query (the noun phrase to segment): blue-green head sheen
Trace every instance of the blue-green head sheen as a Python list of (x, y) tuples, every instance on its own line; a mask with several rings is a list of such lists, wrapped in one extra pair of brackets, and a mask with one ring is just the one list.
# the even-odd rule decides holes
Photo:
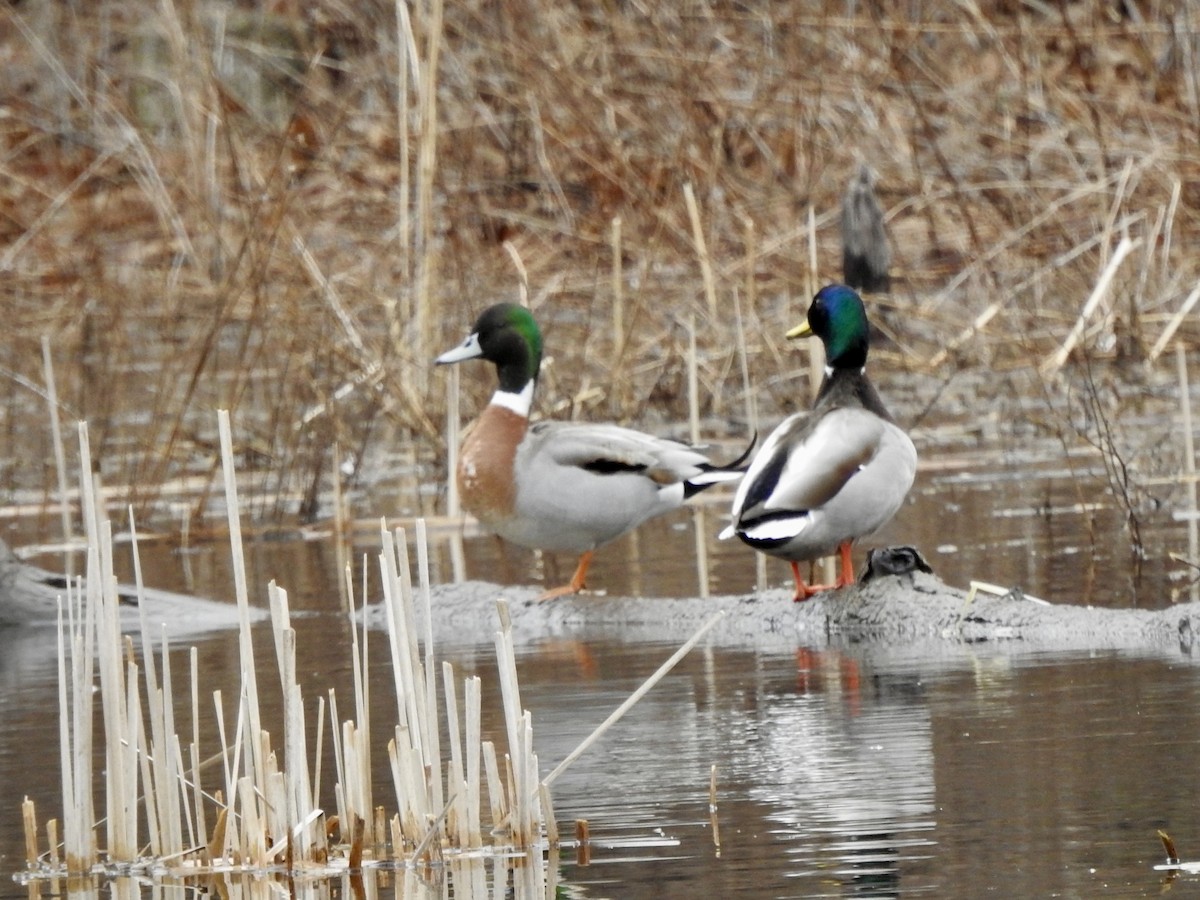
[(869, 330), (865, 307), (859, 295), (850, 287), (838, 284), (823, 287), (816, 295), (807, 315), (809, 325), (815, 335), (821, 339), (824, 345), (828, 364), (834, 368), (860, 369), (865, 366), (868, 348)]
[(537, 378), (542, 354), (542, 338), (540, 330), (529, 310), (523, 306), (505, 303), (492, 306), (482, 313), (473, 330), (478, 337), (483, 357), (493, 362), (497, 368), (501, 390), (519, 394), (528, 382)]

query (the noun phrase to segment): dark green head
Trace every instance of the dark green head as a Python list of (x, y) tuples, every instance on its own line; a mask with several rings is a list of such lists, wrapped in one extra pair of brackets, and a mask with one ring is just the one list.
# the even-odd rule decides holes
[(540, 331), (530, 311), (517, 304), (503, 303), (491, 306), (480, 315), (467, 338), (461, 345), (441, 355), (434, 361), (438, 364), (454, 363), (473, 358), (482, 358), (496, 364), (501, 390), (519, 394), (530, 381), (535, 381), (538, 375), (542, 354), (542, 339)]
[(827, 364), (834, 369), (862, 369), (866, 363), (869, 339), (869, 330), (865, 307), (859, 295), (850, 287), (838, 283), (822, 288), (816, 295), (808, 311), (806, 324), (788, 332), (788, 337), (799, 337), (811, 334), (821, 339), (825, 348)]

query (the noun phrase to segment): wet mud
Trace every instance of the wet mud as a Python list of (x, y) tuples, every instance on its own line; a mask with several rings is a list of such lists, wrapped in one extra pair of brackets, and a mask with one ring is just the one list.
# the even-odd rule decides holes
[[(795, 603), (789, 590), (699, 598), (623, 598), (582, 594), (549, 602), (537, 601), (538, 589), (505, 587), (479, 581), (433, 588), (431, 602), (435, 639), (488, 640), (497, 630), (496, 600), (506, 600), (516, 640), (532, 641), (561, 635), (659, 642), (683, 641), (718, 612), (725, 614), (710, 636), (718, 644), (835, 646), (874, 644), (942, 645), (946, 648), (989, 644), (1021, 651), (1164, 650), (1191, 653), (1200, 627), (1200, 603), (1181, 604), (1161, 610), (1112, 609), (1043, 602), (1026, 598), (1017, 590), (1004, 596), (976, 594), (948, 585), (931, 573), (920, 572), (882, 577)], [(371, 624), (382, 624), (383, 609), (368, 609)]]
[[(492, 640), (499, 626), (497, 600), (505, 599), (516, 642), (531, 642), (560, 636), (657, 642), (683, 642), (718, 612), (724, 614), (708, 638), (721, 645), (838, 646), (869, 644), (965, 646), (987, 644), (1029, 651), (1172, 650), (1191, 655), (1200, 629), (1200, 604), (1186, 603), (1159, 610), (1116, 609), (1044, 602), (1024, 597), (1018, 590), (1003, 596), (975, 593), (946, 584), (931, 572), (916, 569), (899, 575), (881, 574), (847, 588), (823, 593), (796, 604), (789, 589), (699, 598), (631, 598), (585, 593), (548, 602), (538, 601), (538, 587), (512, 587), (477, 581), (431, 587), (432, 630), (436, 640), (456, 643)], [(125, 630), (137, 630), (143, 616), (155, 631), (165, 626), (171, 638), (188, 637), (238, 626), (236, 604), (146, 588), (140, 609), (132, 587), (122, 586), (121, 618)], [(0, 543), (0, 626), (50, 624), (58, 619), (58, 598), (66, 592), (63, 577), (20, 561)], [(386, 613), (379, 603), (366, 609), (369, 625), (383, 627)], [(251, 621), (264, 620), (266, 611), (252, 608)]]

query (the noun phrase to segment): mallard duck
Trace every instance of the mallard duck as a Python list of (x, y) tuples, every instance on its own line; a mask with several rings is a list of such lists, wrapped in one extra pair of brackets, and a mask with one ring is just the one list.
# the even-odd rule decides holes
[[(723, 538), (736, 536), (755, 549), (791, 562), (796, 588), (795, 600), (801, 601), (822, 590), (853, 584), (851, 544), (886, 524), (900, 508), (914, 480), (917, 458), (913, 442), (894, 422), (865, 373), (868, 345), (868, 321), (862, 300), (852, 288), (837, 284), (824, 287), (814, 297), (805, 322), (787, 333), (789, 339), (817, 335), (827, 351), (825, 374), (813, 410), (790, 415), (774, 430), (755, 455), (734, 497), (731, 525), (719, 535)], [(835, 585), (806, 585), (798, 564), (836, 553), (840, 556), (840, 572)]]
[(438, 365), (482, 357), (496, 366), (499, 384), (492, 398), (463, 441), (456, 475), (464, 508), (488, 528), (514, 544), (537, 549), (582, 554), (570, 583), (545, 592), (540, 599), (551, 599), (582, 590), (594, 550), (650, 518), (675, 509), (694, 494), (714, 484), (739, 479), (746, 454), (729, 465), (716, 465), (694, 447), (611, 424), (541, 421), (530, 425), (529, 417), (542, 356), (542, 335), (530, 311), (516, 304), (497, 304), (482, 312), (464, 343), (436, 358)]

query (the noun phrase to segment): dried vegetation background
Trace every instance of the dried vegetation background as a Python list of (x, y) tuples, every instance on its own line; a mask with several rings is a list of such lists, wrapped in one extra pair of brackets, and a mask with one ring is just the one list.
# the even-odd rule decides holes
[[(215, 407), (232, 409), (246, 469), (262, 472), (275, 512), (321, 515), (335, 464), (361, 487), (406, 467), (431, 486), (440, 479), (449, 376), (429, 366), (490, 302), (527, 297), (542, 322), (550, 356), (538, 404), (545, 414), (616, 419), (662, 430), (686, 419), (688, 326), (694, 320), (705, 436), (743, 436), (742, 347), (764, 423), (808, 401), (807, 362), (781, 335), (800, 317), (816, 285), (841, 278), (838, 214), (842, 191), (863, 162), (875, 169), (893, 252), (892, 291), (869, 299), (882, 332), (872, 369), (907, 424), (1003, 418), (1079, 440), (1124, 414), (1129, 398), (1174, 382), (1168, 333), (1195, 346), (1196, 316), (1179, 315), (1200, 276), (1200, 12), (1183, 0), (907, 0), (903, 2), (493, 2), (431, 3), (177, 0), (8, 0), (0, 9), (0, 301), (3, 314), (0, 491), (8, 501), (54, 491), (44, 355), (52, 360), (64, 423), (87, 419), (107, 483), (126, 486), (139, 509), (161, 502), (167, 485), (215, 467)], [(1133, 242), (1060, 372), (1054, 360), (1124, 237)], [(492, 389), (491, 373), (463, 369), (463, 411), (473, 412)], [(435, 491), (418, 499), (365, 496), (360, 513), (398, 513), (379, 504), (435, 504)], [(1076, 423), (1070, 405), (1083, 383), (1094, 402)]]

